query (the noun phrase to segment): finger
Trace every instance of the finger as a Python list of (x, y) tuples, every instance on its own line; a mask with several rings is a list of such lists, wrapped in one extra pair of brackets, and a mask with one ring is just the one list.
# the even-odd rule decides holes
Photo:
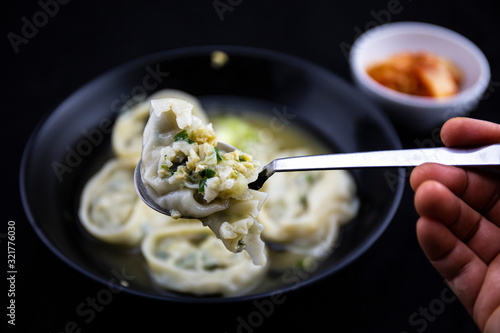
[(450, 287), (460, 300), (469, 313), (473, 316), (474, 310), (474, 306), (487, 270), (486, 264), (481, 260), (444, 225), (440, 222), (425, 217), (421, 217), (417, 223), (417, 234), (418, 240), (424, 252), (431, 263), (436, 269), (447, 281)]
[(500, 228), (489, 221), (459, 198), (441, 183), (434, 181), (427, 181), (420, 186), (415, 194), (415, 207), (420, 216), (429, 218), (443, 223), (459, 240), (468, 245), (475, 254), (488, 265), (500, 252)]
[(457, 196), (461, 198), (471, 207), (483, 215), (492, 222), (500, 227), (500, 178), (499, 174), (477, 169), (466, 169), (436, 164), (424, 164), (415, 168), (412, 173), (410, 179), (411, 186), (415, 190), (423, 183), (428, 180), (433, 180), (441, 183), (447, 187)]
[(498, 307), (492, 314), (486, 323), (483, 332), (486, 333), (495, 333), (500, 332), (500, 307)]
[(500, 143), (500, 125), (498, 124), (486, 121), (462, 117), (454, 118), (449, 120), (442, 126), (441, 133), (441, 138), (444, 144), (449, 147), (458, 146), (482, 145), (487, 144)]
[(484, 282), (478, 296), (474, 309), (474, 318), (480, 328), (483, 329), (483, 325), (489, 329), (484, 332), (500, 332), (500, 255), (489, 265)]

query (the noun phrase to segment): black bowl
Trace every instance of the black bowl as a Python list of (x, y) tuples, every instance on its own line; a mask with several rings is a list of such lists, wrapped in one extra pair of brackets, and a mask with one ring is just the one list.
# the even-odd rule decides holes
[[(334, 252), (318, 261), (315, 270), (303, 275), (274, 277), (274, 284), (264, 284), (248, 295), (228, 298), (208, 297), (201, 298), (157, 289), (151, 281), (139, 253), (127, 253), (95, 240), (81, 228), (77, 213), (79, 198), (83, 185), (112, 154), (110, 146), (110, 132), (118, 111), (130, 98), (138, 101), (158, 90), (168, 88), (182, 90), (199, 97), (208, 112), (216, 109), (249, 110), (267, 113), (285, 122), (292, 119), (310, 130), (341, 152), (399, 149), (401, 145), (395, 131), (386, 117), (359, 92), (331, 73), (315, 65), (293, 57), (269, 51), (240, 47), (197, 47), (159, 53), (130, 62), (106, 73), (87, 84), (66, 99), (36, 128), (24, 152), (20, 174), (20, 180), (23, 203), (30, 222), (40, 238), (56, 255), (73, 268), (104, 284), (146, 297), (175, 301), (219, 302), (252, 299), (298, 288), (339, 271), (366, 251), (380, 236), (390, 222), (399, 204), (404, 184), (404, 171), (380, 168), (353, 171), (357, 183), (361, 205), (357, 219), (343, 227)], [(212, 65), (210, 55), (213, 50), (224, 50), (229, 56), (229, 62), (221, 68)], [(115, 278), (118, 274), (135, 278), (120, 282)]]

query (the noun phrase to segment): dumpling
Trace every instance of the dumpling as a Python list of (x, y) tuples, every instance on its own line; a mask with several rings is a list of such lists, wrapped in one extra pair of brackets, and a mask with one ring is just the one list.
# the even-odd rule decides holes
[(79, 210), (79, 217), (84, 228), (92, 235), (101, 240), (111, 243), (127, 245), (136, 245), (144, 235), (139, 220), (131, 218), (135, 207), (139, 199), (136, 193), (133, 181), (133, 169), (127, 163), (117, 159), (111, 159), (102, 167), (100, 171), (91, 178), (84, 187), (81, 198)]
[(224, 296), (232, 296), (245, 293), (257, 285), (267, 271), (268, 266), (255, 266), (248, 254), (243, 252), (235, 254), (227, 251), (218, 239), (206, 228), (198, 224), (181, 224), (167, 228), (156, 229), (145, 237), (141, 249), (150, 270), (152, 277), (156, 283), (162, 287), (176, 291), (202, 295), (222, 294)]
[[(337, 237), (339, 227), (354, 217), (357, 213), (359, 202), (356, 196), (356, 188), (354, 180), (346, 170), (332, 170), (328, 171), (317, 171), (276, 174), (267, 181), (263, 188), (269, 196), (263, 207), (259, 216), (259, 221), (264, 225), (263, 238), (278, 243), (291, 252), (318, 257), (330, 251)], [(281, 153), (286, 156), (300, 155), (295, 150)]]
[(116, 121), (112, 133), (112, 148), (117, 157), (127, 162), (132, 166), (135, 166), (141, 158), (142, 144), (142, 137), (145, 126), (149, 117), (150, 103), (150, 99), (158, 99), (168, 97), (172, 97), (181, 98), (190, 102), (193, 106), (193, 114), (200, 118), (203, 123), (208, 123), (208, 118), (203, 108), (198, 100), (193, 96), (181, 91), (172, 89), (165, 89), (153, 94), (144, 101), (132, 107), (121, 112)]
[[(230, 251), (237, 252), (247, 248), (262, 248), (264, 245), (259, 236), (263, 228), (255, 219), (266, 195), (253, 193), (248, 189), (248, 184), (256, 180), (261, 169), (260, 163), (253, 160), (252, 156), (237, 150), (226, 152), (217, 149), (217, 140), (211, 124), (206, 125), (197, 117), (192, 114), (193, 105), (181, 99), (167, 98), (151, 101), (150, 117), (144, 131), (143, 142), (141, 176), (150, 196), (173, 217), (190, 217), (202, 219), (224, 242)], [(259, 249), (257, 258), (252, 255), (258, 251), (250, 252), (256, 264), (262, 265), (266, 262)], [(236, 205), (240, 208), (237, 212), (229, 207)], [(247, 240), (239, 242), (243, 237)], [(229, 229), (233, 232), (224, 232)], [(262, 242), (258, 245), (253, 242)], [(213, 218), (208, 218), (217, 213)]]

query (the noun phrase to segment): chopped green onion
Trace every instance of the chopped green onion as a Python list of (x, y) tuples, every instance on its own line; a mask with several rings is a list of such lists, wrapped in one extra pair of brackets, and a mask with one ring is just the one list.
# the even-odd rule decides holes
[(208, 168), (203, 170), (202, 170), (198, 172), (198, 173), (202, 179), (206, 179), (214, 177), (216, 174), (217, 173), (213, 170)]
[(189, 137), (189, 133), (188, 135), (187, 130), (183, 130), (174, 136), (174, 141), (183, 141), (188, 139)]
[(189, 135), (187, 131), (188, 130), (184, 130), (178, 133), (174, 136), (174, 141), (186, 141), (191, 144), (195, 142), (196, 141), (192, 141), (194, 140), (189, 139)]
[(215, 146), (214, 148), (216, 156), (217, 162), (219, 162), (223, 160), (222, 156), (221, 156), (219, 151)]
[(200, 193), (204, 193), (206, 185), (206, 183), (207, 179), (202, 179), (199, 184), (198, 191)]
[(216, 171), (208, 168), (198, 172), (198, 175), (202, 178), (199, 184), (198, 192), (200, 193), (204, 193), (205, 188), (207, 179), (214, 177), (216, 175)]

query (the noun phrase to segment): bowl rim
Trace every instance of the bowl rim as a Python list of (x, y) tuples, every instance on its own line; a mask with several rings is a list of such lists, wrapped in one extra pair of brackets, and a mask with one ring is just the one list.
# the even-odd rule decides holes
[[(393, 191), (394, 199), (378, 229), (360, 246), (342, 261), (335, 266), (295, 284), (289, 285), (258, 293), (231, 297), (173, 297), (166, 295), (157, 295), (124, 287), (117, 283), (110, 281), (90, 272), (71, 260), (66, 254), (50, 241), (46, 234), (39, 226), (38, 220), (31, 210), (27, 192), (28, 188), (26, 181), (30, 153), (42, 129), (51, 118), (57, 116), (61, 106), (73, 98), (91, 88), (98, 81), (113, 74), (135, 69), (139, 65), (178, 58), (184, 56), (206, 55), (210, 52), (218, 50), (234, 54), (256, 58), (263, 58), (300, 67), (309, 71), (315, 71), (320, 75), (339, 82), (354, 89), (349, 83), (323, 67), (299, 57), (267, 49), (244, 46), (208, 45), (204, 46), (196, 46), (173, 49), (145, 55), (120, 64), (91, 79), (64, 98), (45, 113), (35, 127), (26, 145), (21, 158), (19, 178), (21, 201), (28, 220), (37, 235), (49, 250), (70, 267), (81, 273), (85, 276), (106, 286), (112, 286), (131, 294), (151, 299), (189, 304), (218, 304), (251, 301), (289, 292), (312, 284), (336, 273), (356, 260), (378, 241), (391, 222), (398, 208), (403, 195), (406, 171), (402, 168), (397, 169), (398, 179), (396, 187)], [(394, 145), (396, 150), (403, 147), (394, 127), (386, 115), (365, 97), (360, 96), (370, 104), (388, 138)]]
[[(428, 109), (439, 108), (451, 108), (463, 104), (467, 104), (479, 98), (486, 89), (489, 83), (491, 74), (489, 64), (487, 58), (477, 45), (464, 36), (452, 30), (442, 26), (423, 22), (409, 21), (384, 24), (367, 31), (356, 40), (353, 45), (349, 57), (351, 72), (357, 82), (364, 87), (385, 100), (406, 106)], [(388, 88), (377, 82), (369, 76), (361, 65), (358, 60), (363, 51), (365, 51), (364, 45), (372, 38), (380, 38), (380, 36), (402, 35), (416, 32), (428, 34), (431, 33), (435, 36), (445, 39), (469, 51), (469, 52), (479, 64), (480, 69), (480, 73), (478, 78), (474, 84), (455, 95), (446, 98), (440, 99), (422, 96), (416, 96), (403, 93)]]

